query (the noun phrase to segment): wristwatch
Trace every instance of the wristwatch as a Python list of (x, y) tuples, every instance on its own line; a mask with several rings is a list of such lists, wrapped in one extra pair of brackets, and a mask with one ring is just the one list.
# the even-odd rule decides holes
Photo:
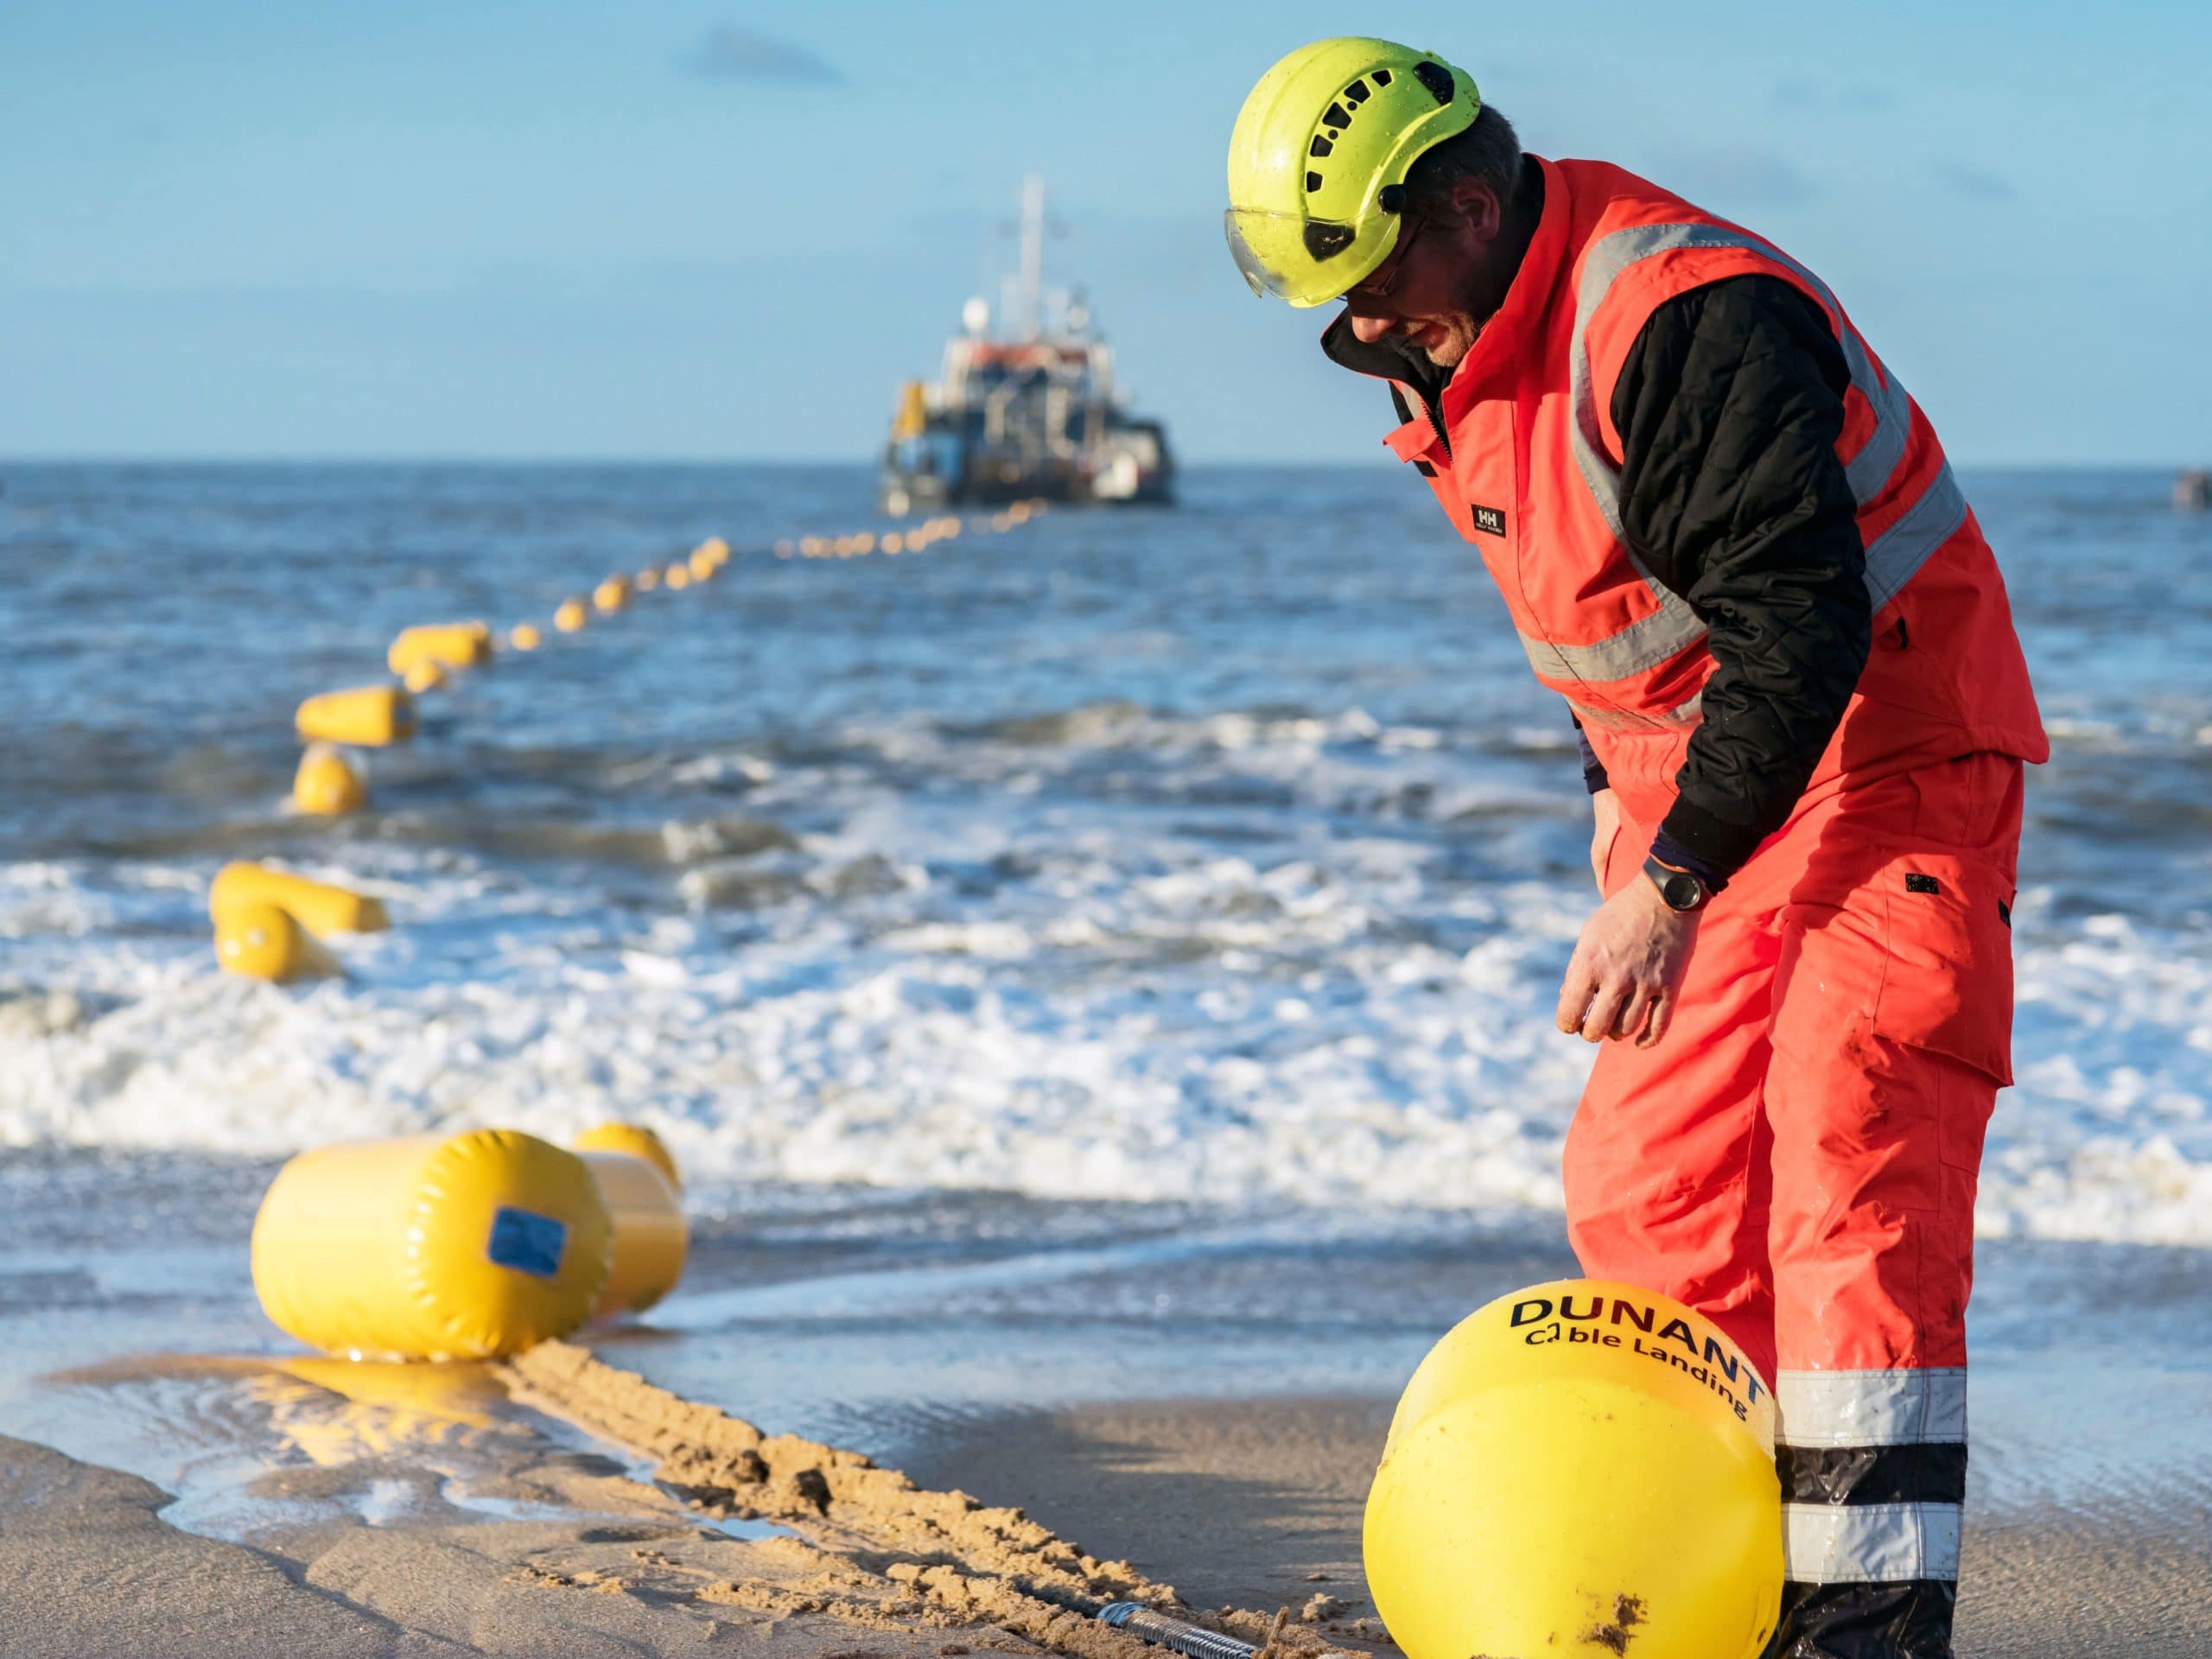
[(1680, 913), (1694, 912), (1703, 907), (1712, 896), (1710, 888), (1694, 874), (1664, 864), (1655, 857), (1649, 857), (1643, 865), (1643, 872), (1653, 883), (1666, 906)]

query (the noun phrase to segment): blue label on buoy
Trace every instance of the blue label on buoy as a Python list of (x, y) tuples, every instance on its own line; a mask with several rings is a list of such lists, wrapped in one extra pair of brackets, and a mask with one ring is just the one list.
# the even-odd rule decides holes
[(554, 1217), (516, 1207), (500, 1206), (494, 1213), (487, 1254), (493, 1263), (547, 1279), (557, 1276), (569, 1230), (566, 1224)]

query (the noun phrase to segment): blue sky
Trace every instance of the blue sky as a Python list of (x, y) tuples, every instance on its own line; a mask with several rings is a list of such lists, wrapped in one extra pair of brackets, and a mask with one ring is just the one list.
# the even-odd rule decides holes
[(1317, 317), (1250, 298), (1220, 245), (1223, 149), (1241, 96), (1273, 57), (1311, 37), (1357, 29), (1420, 43), (1466, 67), (1536, 152), (1618, 160), (1763, 232), (1824, 274), (1965, 461), (2212, 461), (2212, 9), (2200, 4), (1476, 5), (840, 3), (0, 3), (0, 454), (863, 458), (879, 443), (898, 379), (931, 370), (1031, 167), (1046, 173), (1066, 228), (1047, 263), (1085, 280), (1131, 385), (1192, 459), (1373, 460), (1388, 409), (1314, 353)]

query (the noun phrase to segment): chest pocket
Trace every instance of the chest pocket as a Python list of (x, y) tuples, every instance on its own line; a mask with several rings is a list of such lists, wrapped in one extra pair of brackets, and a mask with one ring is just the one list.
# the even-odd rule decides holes
[(1454, 425), (1452, 463), (1461, 510), (1454, 518), (1455, 528), (1479, 549), (1494, 572), (1514, 569), (1522, 536), (1522, 503), (1516, 457), (1514, 407), (1504, 400), (1487, 400), (1477, 404)]
[(1515, 564), (1521, 537), (1521, 501), (1514, 439), (1513, 406), (1501, 400), (1478, 403), (1454, 425), (1449, 448), (1437, 435), (1427, 414), (1394, 385), (1394, 400), (1409, 418), (1384, 440), (1395, 454), (1422, 471), (1453, 527), (1479, 550), (1494, 576), (1509, 594), (1513, 591)]

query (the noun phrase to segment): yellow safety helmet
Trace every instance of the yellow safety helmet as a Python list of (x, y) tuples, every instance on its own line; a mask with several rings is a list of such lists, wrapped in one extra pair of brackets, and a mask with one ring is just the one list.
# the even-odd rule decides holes
[(1397, 241), (1407, 173), (1419, 155), (1474, 124), (1481, 106), (1472, 79), (1439, 57), (1377, 38), (1335, 37), (1308, 44), (1281, 59), (1257, 82), (1238, 114), (1228, 156), (1227, 238), (1238, 265), (1255, 295), (1274, 295), (1298, 307), (1315, 307), (1339, 297), (1380, 266)]

